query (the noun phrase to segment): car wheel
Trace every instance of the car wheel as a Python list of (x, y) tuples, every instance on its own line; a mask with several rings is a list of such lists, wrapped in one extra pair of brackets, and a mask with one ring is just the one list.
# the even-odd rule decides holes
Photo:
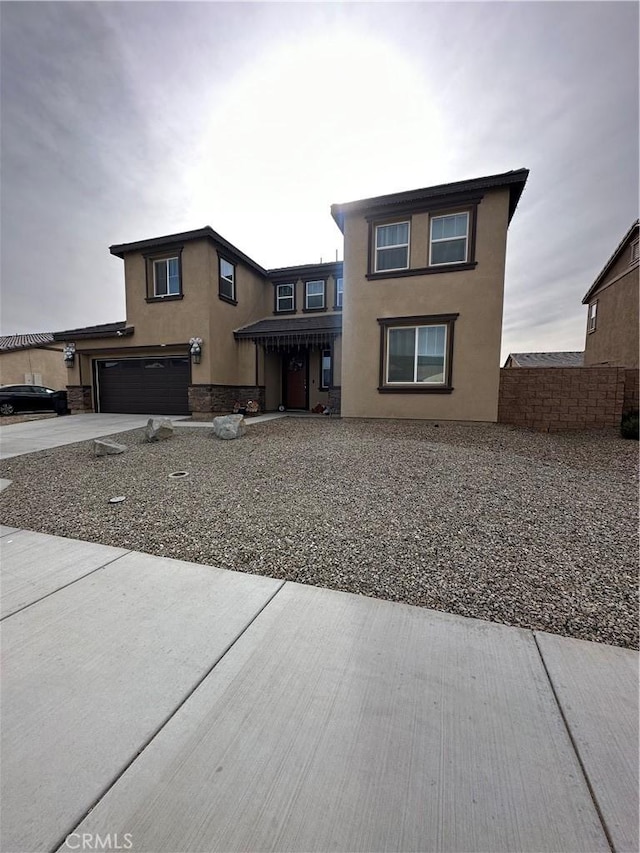
[(0, 414), (8, 416), (13, 414), (15, 410), (13, 405), (7, 402), (0, 404)]

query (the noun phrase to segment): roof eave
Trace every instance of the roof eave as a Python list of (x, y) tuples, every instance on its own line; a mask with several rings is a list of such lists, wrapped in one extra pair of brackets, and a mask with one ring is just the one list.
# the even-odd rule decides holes
[(441, 199), (445, 201), (449, 196), (510, 187), (509, 222), (513, 216), (529, 175), (529, 170), (524, 168), (504, 173), (428, 187), (418, 190), (414, 190), (332, 205), (331, 214), (343, 234), (345, 216), (350, 213), (361, 213), (392, 206), (401, 209), (403, 205), (430, 204)]
[(201, 239), (210, 240), (240, 261), (244, 263), (263, 277), (267, 277), (267, 271), (260, 265), (216, 232), (209, 225), (203, 228), (149, 239), (125, 244), (115, 244), (109, 247), (110, 253), (122, 259), (128, 254), (156, 248), (160, 249), (165, 245), (172, 245), (184, 242), (190, 242)]
[(613, 265), (615, 264), (626, 247), (636, 235), (634, 232), (640, 230), (640, 220), (636, 219), (628, 230), (599, 274), (585, 295), (582, 300), (582, 304), (588, 304), (595, 292), (600, 286)]
[(54, 333), (54, 341), (69, 341), (93, 339), (100, 339), (116, 337), (127, 337), (133, 335), (135, 326), (127, 326), (123, 328), (115, 330), (92, 331), (72, 330)]

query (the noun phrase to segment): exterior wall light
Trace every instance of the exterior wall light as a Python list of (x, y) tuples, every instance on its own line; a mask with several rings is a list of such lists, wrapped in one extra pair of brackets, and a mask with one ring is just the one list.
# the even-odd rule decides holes
[(67, 368), (72, 368), (74, 365), (76, 350), (75, 343), (68, 343), (64, 345), (63, 355), (64, 363)]
[(190, 348), (190, 354), (194, 363), (196, 364), (200, 364), (201, 360), (202, 345), (203, 343), (202, 339), (198, 337), (192, 337), (189, 342)]

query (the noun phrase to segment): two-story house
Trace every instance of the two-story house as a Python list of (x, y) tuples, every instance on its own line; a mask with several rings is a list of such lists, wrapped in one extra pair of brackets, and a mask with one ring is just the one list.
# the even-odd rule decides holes
[(626, 233), (582, 300), (588, 307), (584, 360), (584, 366), (620, 366), (634, 368), (639, 367), (639, 335), (638, 331), (639, 311), (640, 227), (637, 219)]
[(332, 214), (344, 236), (344, 261), (266, 270), (210, 228), (114, 246), (109, 251), (124, 260), (127, 320), (123, 322), (56, 333), (56, 340), (65, 343), (70, 405), (74, 411), (192, 414), (197, 419), (232, 410), (234, 402), (254, 399), (262, 409), (310, 410), (321, 403), (352, 417), (423, 418), (496, 421), (507, 228), (527, 181), (527, 169), (492, 176), (332, 206)]

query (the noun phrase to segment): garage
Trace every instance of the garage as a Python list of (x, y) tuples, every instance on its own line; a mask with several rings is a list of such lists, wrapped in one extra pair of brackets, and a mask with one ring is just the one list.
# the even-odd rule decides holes
[(188, 398), (188, 388), (190, 381), (190, 361), (188, 357), (148, 357), (144, 358), (108, 359), (96, 361), (96, 386), (100, 412), (107, 413), (156, 414), (180, 415), (189, 413)]

